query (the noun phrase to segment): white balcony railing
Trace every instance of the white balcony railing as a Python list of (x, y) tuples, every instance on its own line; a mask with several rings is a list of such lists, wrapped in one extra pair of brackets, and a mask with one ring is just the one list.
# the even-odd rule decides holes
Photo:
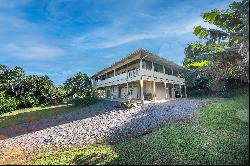
[(127, 73), (123, 73), (107, 79), (103, 80), (94, 81), (93, 84), (95, 89), (96, 88), (110, 86), (114, 85), (123, 84), (128, 82), (140, 80), (142, 75), (144, 80), (154, 80), (160, 82), (165, 82), (183, 85), (184, 83), (185, 85), (185, 79), (181, 78), (175, 76), (162, 73), (158, 72), (155, 72), (151, 70), (142, 69), (140, 72), (140, 69), (136, 69), (131, 71), (130, 71)]
[(141, 74), (145, 79), (158, 81), (160, 82), (164, 82), (177, 84), (181, 84), (181, 85), (185, 84), (185, 80), (186, 79), (182, 78), (176, 76), (170, 75), (163, 73), (152, 71), (153, 70), (142, 69)]

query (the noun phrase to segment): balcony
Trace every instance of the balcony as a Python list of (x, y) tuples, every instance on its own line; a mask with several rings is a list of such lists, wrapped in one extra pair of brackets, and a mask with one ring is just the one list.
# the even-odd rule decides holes
[(182, 78), (176, 76), (170, 75), (164, 73), (156, 72), (152, 70), (142, 69), (141, 73), (141, 77), (142, 75), (144, 80), (149, 80), (159, 82), (164, 82), (174, 84), (184, 85), (185, 84), (185, 80), (186, 79)]
[(94, 81), (93, 84), (93, 85), (95, 89), (97, 88), (115, 85), (124, 84), (128, 82), (137, 81), (138, 81), (142, 78), (140, 77), (143, 76), (143, 80), (146, 80), (160, 82), (164, 82), (174, 84), (184, 85), (185, 83), (185, 79), (181, 78), (175, 76), (149, 70), (145, 69), (136, 69), (125, 73), (123, 73), (107, 79), (103, 80)]

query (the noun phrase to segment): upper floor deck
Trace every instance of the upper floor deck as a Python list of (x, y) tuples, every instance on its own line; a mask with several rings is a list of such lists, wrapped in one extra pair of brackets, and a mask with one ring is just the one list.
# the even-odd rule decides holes
[(157, 62), (152, 59), (146, 58), (142, 58), (140, 57), (139, 59), (135, 59), (131, 61), (120, 66), (114, 67), (113, 69), (95, 76), (93, 80), (93, 85), (95, 89), (97, 88), (116, 85), (123, 84), (130, 82), (141, 80), (141, 79), (146, 80), (152, 81), (169, 83), (173, 84), (184, 85), (185, 83), (185, 79), (180, 77), (181, 72), (181, 68), (177, 68), (176, 66), (167, 65), (163, 63), (160, 61)]

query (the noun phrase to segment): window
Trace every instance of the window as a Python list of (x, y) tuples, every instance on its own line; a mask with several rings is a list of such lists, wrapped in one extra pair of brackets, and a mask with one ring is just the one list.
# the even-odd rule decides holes
[(179, 75), (179, 71), (177, 69), (173, 69), (173, 74), (174, 76), (178, 76)]
[(105, 80), (106, 79), (106, 75), (102, 75), (101, 78), (101, 80)]
[(156, 63), (154, 63), (154, 71), (157, 72), (163, 73), (163, 66)]
[(166, 67), (165, 65), (165, 74), (172, 75), (172, 71), (170, 67)]
[(110, 78), (114, 76), (114, 71), (113, 70), (107, 73), (107, 78)]
[(143, 69), (152, 70), (152, 62), (151, 62), (147, 60), (143, 60), (142, 65), (142, 67)]
[(138, 59), (133, 61), (129, 63), (128, 62), (128, 67), (134, 65), (138, 64), (139, 66), (140, 60), (141, 59)]

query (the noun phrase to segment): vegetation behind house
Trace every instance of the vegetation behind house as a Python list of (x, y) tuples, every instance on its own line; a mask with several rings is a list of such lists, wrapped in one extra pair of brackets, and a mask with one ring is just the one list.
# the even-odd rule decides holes
[(89, 78), (86, 74), (82, 73), (78, 73), (74, 76), (67, 79), (63, 86), (55, 86), (52, 80), (47, 76), (30, 75), (26, 75), (22, 67), (16, 67), (11, 69), (4, 65), (0, 65), (0, 114), (13, 111), (17, 109), (26, 108), (37, 106), (41, 106), (56, 105), (64, 103), (73, 103), (77, 105), (89, 105), (94, 103), (98, 100), (97, 94), (92, 88), (91, 82)]
[(202, 19), (215, 27), (216, 28), (205, 28), (201, 26), (196, 26), (193, 32), (200, 40), (194, 43), (189, 43), (185, 50), (185, 54), (184, 65), (189, 69), (184, 76), (185, 77), (189, 95), (194, 96), (200, 96), (212, 94), (227, 95), (227, 92), (234, 91), (234, 90), (248, 87), (249, 83), (249, 0), (243, 0), (241, 1), (234, 2), (229, 5), (228, 9), (222, 10), (215, 9), (209, 12), (202, 13)]

